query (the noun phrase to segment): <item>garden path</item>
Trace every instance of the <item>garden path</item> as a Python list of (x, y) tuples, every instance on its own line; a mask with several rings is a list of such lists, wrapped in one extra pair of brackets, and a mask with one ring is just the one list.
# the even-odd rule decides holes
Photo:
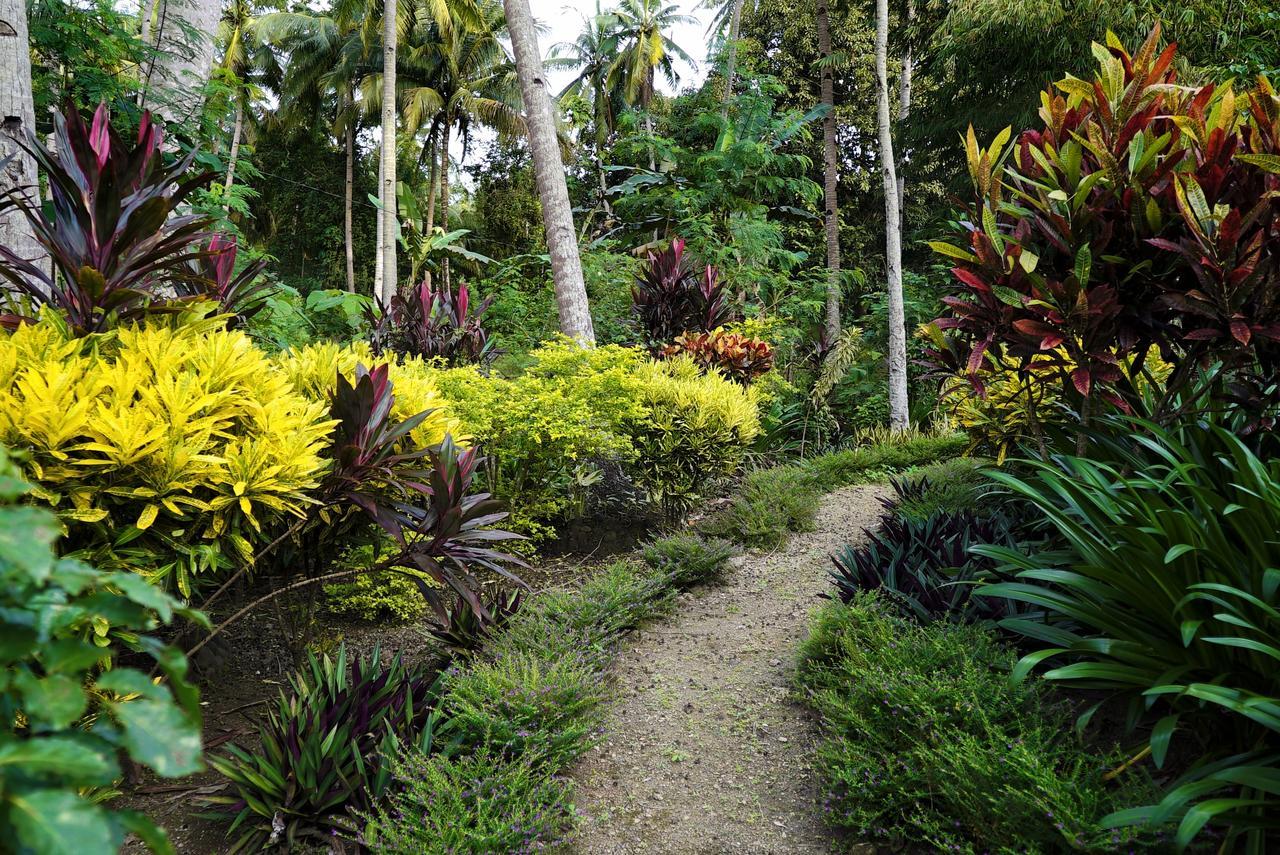
[(796, 535), (778, 552), (748, 554), (735, 560), (723, 583), (682, 595), (678, 615), (637, 632), (616, 663), (616, 694), (601, 743), (590, 751), (574, 772), (582, 827), (574, 847), (582, 855), (777, 853), (818, 853), (831, 851), (832, 836), (822, 823), (819, 786), (812, 766), (817, 723), (791, 693), (796, 648), (807, 631), (808, 615), (826, 589), (830, 554), (877, 521), (883, 486), (864, 485), (841, 489), (823, 498), (814, 531)]

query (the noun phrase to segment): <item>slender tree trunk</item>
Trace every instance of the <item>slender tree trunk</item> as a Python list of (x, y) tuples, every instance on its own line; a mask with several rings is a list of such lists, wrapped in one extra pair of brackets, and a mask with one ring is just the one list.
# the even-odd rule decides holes
[(734, 97), (737, 51), (737, 46), (740, 35), (740, 28), (742, 9), (744, 0), (734, 0), (730, 15), (730, 25), (728, 37), (725, 78), (724, 100), (722, 106), (722, 118), (727, 119), (730, 103)]
[[(439, 176), (440, 197), (437, 203), (441, 227), (443, 231), (447, 233), (449, 229), (449, 173), (450, 157), (449, 153), (450, 139), (450, 124), (447, 120), (443, 125), (442, 131), (441, 154)], [(451, 282), (448, 256), (443, 256), (441, 262), (442, 284), (445, 289), (451, 288)]]
[(244, 116), (243, 101), (237, 98), (233, 132), (228, 165), (223, 191), (224, 199), (228, 199), (226, 207), (230, 212), (230, 203), (228, 198), (233, 185), (236, 166), (240, 148), (243, 129)]
[[(156, 4), (155, 0), (139, 0), (139, 40), (145, 51), (149, 51), (153, 47), (152, 40), (152, 25)], [(139, 78), (138, 90), (135, 96), (135, 103), (141, 104), (144, 98), (146, 77), (155, 60), (148, 60), (140, 64), (136, 71)]]
[[(376, 245), (373, 296), (374, 300), (380, 305), (382, 300), (383, 264), (384, 259), (383, 248), (383, 240), (385, 219), (379, 209), (376, 225)], [(382, 203), (384, 168), (385, 162), (380, 151), (379, 156), (378, 184), (379, 202)]]
[(354, 176), (354, 142), (355, 134), (354, 119), (347, 123), (345, 134), (345, 150), (344, 225), (345, 270), (348, 293), (355, 293), (356, 287), (354, 264), (353, 211)]
[(553, 276), (561, 331), (587, 346), (593, 345), (595, 340), (572, 215), (556, 133), (555, 122), (528, 0), (503, 0), (521, 87), (531, 152), (534, 164)]
[[(439, 163), (437, 156), (435, 139), (431, 138), (428, 143), (429, 148), (428, 155), (430, 159), (430, 168), (428, 184), (428, 199), (424, 234), (428, 239), (434, 231), (435, 217), (435, 212), (439, 187), (438, 177)], [(431, 288), (432, 274), (428, 267), (423, 272), (423, 281)]]
[[(911, 105), (914, 63), (910, 43), (904, 48), (899, 85), (899, 112), (897, 120), (899, 124), (905, 123), (909, 117)], [(900, 217), (905, 221), (905, 169), (898, 170), (897, 181), (898, 206)], [(906, 11), (906, 19), (909, 26), (915, 17), (915, 0), (907, 0)], [(908, 153), (904, 150), (902, 157), (904, 165), (908, 160)]]
[(167, 121), (181, 123), (191, 118), (204, 102), (194, 95), (202, 90), (209, 77), (214, 57), (214, 34), (222, 12), (221, 0), (159, 0), (160, 10), (156, 31), (156, 52), (152, 69), (148, 72), (144, 102)]
[[(823, 123), (824, 179), (824, 221), (827, 261), (827, 283), (824, 322), (824, 331), (828, 346), (833, 348), (841, 333), (841, 276), (840, 231), (838, 197), (838, 169), (839, 163), (837, 147), (833, 72), (830, 63), (826, 62), (821, 69), (820, 86), (820, 103), (827, 108)], [(828, 0), (817, 0), (816, 21), (820, 55), (825, 60), (830, 60), (832, 52)]]
[(397, 0), (385, 0), (383, 22), (382, 134), (382, 214), (383, 229), (380, 250), (383, 261), (382, 289), (378, 297), (384, 307), (388, 306), (397, 286), (396, 245), (395, 239), (398, 210), (396, 195), (396, 115)]
[(597, 152), (596, 159), (596, 163), (599, 185), (600, 197), (602, 208), (607, 219), (612, 218), (612, 210), (610, 202), (608, 198), (608, 190), (607, 181), (602, 158)]
[(891, 126), (889, 85), (887, 65), (888, 37), (888, 0), (877, 0), (875, 59), (878, 96), (877, 119), (885, 204), (886, 258), (888, 302), (888, 351), (890, 426), (895, 432), (905, 430), (909, 424), (905, 319), (901, 263), (901, 223)]
[[(34, 204), (39, 205), (38, 169), (34, 158), (19, 148), (18, 141), (34, 140), (35, 121), (25, 0), (0, 0), (0, 123), (0, 161), (13, 154), (13, 159), (0, 173), (0, 195), (13, 191), (28, 198)], [(0, 215), (0, 243), (21, 258), (37, 261), (45, 256), (44, 250), (36, 240), (26, 217), (16, 209), (11, 209)]]
[(651, 139), (647, 145), (649, 165), (650, 171), (656, 171), (656, 162), (655, 149), (651, 140), (654, 134), (652, 120), (647, 104), (645, 105), (644, 124), (647, 136)]

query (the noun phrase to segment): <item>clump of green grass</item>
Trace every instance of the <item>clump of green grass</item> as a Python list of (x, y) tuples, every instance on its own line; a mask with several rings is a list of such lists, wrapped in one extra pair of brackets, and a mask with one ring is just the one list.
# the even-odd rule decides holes
[(820, 493), (805, 468), (793, 465), (751, 471), (745, 475), (728, 506), (704, 521), (699, 528), (704, 534), (737, 542), (750, 548), (771, 549), (782, 545), (792, 533), (812, 530), (820, 501)]
[[(1119, 805), (1145, 802), (1125, 798), (1103, 780), (1110, 759), (1081, 747), (1073, 737), (1067, 711), (1053, 702), (1041, 683), (1011, 681), (1008, 674), (1018, 656), (985, 628), (942, 621), (923, 626), (902, 617), (877, 595), (867, 593), (845, 606), (836, 602), (822, 608), (802, 649), (797, 680), (822, 719), (825, 739), (818, 752), (826, 792), (825, 815), (831, 824), (882, 844), (926, 846), (936, 851), (991, 852), (1118, 851), (1142, 843), (1139, 831), (1102, 829), (1099, 820)], [(1149, 788), (1148, 780), (1136, 773), (1122, 784), (1131, 793)]]
[(802, 464), (807, 472), (811, 485), (820, 492), (827, 492), (843, 486), (871, 481), (893, 473), (962, 455), (966, 446), (965, 436), (958, 434), (924, 434), (911, 432), (900, 435), (887, 434), (878, 442), (815, 457)]
[(654, 541), (642, 548), (642, 556), (650, 568), (666, 577), (669, 583), (678, 590), (686, 590), (700, 584), (719, 580), (735, 548), (728, 542), (717, 538), (705, 538), (695, 534), (680, 534)]
[(431, 852), (467, 853), (532, 852), (551, 846), (574, 824), (569, 781), (484, 748), (473, 753), (452, 757), (412, 754), (393, 762), (392, 775), (397, 784), (387, 804), (379, 806), (368, 818), (364, 837), (371, 851), (407, 855)]

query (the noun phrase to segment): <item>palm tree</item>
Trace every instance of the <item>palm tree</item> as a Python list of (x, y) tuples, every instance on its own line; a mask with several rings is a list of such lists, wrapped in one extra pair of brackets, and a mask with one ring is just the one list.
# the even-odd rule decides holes
[(608, 77), (618, 50), (618, 36), (612, 19), (603, 13), (598, 0), (595, 15), (590, 17), (583, 15), (584, 27), (575, 41), (554, 45), (545, 65), (574, 69), (579, 73), (559, 92), (558, 99), (573, 95), (587, 101), (592, 106), (592, 122), (595, 139), (595, 157), (599, 186), (601, 206), (607, 216), (612, 213), (607, 194), (607, 184), (601, 155), (616, 127), (616, 119), (622, 105), (620, 93), (609, 86)]
[(904, 431), (909, 425), (905, 320), (901, 259), (901, 215), (898, 202), (898, 189), (891, 128), (889, 83), (887, 68), (888, 33), (888, 0), (876, 0), (875, 60), (877, 88), (877, 120), (886, 214), (886, 257), (888, 304), (888, 339), (890, 426), (893, 431)]
[(594, 344), (594, 333), (588, 305), (572, 214), (561, 161), (555, 120), (546, 86), (533, 18), (526, 0), (505, 0), (507, 20), (517, 64), (530, 141), (552, 269), (561, 331), (574, 338), (584, 347)]
[(714, 15), (708, 31), (716, 33), (725, 39), (725, 83), (722, 110), (722, 117), (727, 118), (729, 106), (734, 94), (738, 43), (740, 38), (740, 28), (745, 0), (703, 0), (701, 8), (714, 10)]
[[(404, 132), (409, 136), (425, 131), (424, 155), (432, 157), (432, 171), (438, 175), (438, 195), (434, 182), (430, 192), (428, 220), (433, 227), (435, 218), (447, 232), (449, 212), (449, 150), (455, 131), (462, 140), (464, 158), (474, 129), (481, 125), (503, 134), (523, 134), (525, 129), (519, 86), (514, 65), (499, 39), (505, 24), (502, 7), (491, 0), (470, 7), (470, 14), (452, 19), (446, 28), (433, 18), (413, 22), (400, 61), (401, 83), (399, 97), (403, 106)], [(441, 270), (448, 281), (448, 263), (446, 259)], [(438, 150), (440, 166), (436, 170), (434, 156)]]
[[(277, 55), (260, 37), (258, 21), (248, 0), (231, 0), (219, 23), (217, 34), (217, 42), (225, 47), (217, 72), (232, 89), (231, 97), (234, 102), (234, 117), (229, 156), (223, 191), (225, 199), (232, 189), (242, 137), (253, 129), (254, 117), (252, 102), (261, 95), (263, 85), (278, 89), (282, 75)], [(251, 123), (246, 129), (246, 119)]]
[(260, 39), (288, 52), (288, 64), (281, 88), (280, 114), (286, 122), (300, 124), (323, 117), (335, 138), (343, 141), (345, 152), (344, 231), (347, 291), (355, 292), (353, 224), (353, 204), (355, 139), (364, 110), (357, 96), (360, 80), (372, 70), (368, 66), (370, 49), (360, 29), (366, 17), (363, 0), (337, 0), (330, 15), (281, 12), (264, 15), (257, 23), (257, 34)]
[(381, 119), (382, 143), (381, 160), (382, 164), (380, 189), (382, 232), (379, 250), (382, 260), (382, 273), (380, 292), (375, 296), (385, 311), (390, 305), (390, 301), (398, 286), (396, 271), (396, 245), (395, 238), (397, 209), (396, 186), (396, 84), (398, 39), (397, 24), (398, 13), (397, 0), (384, 0), (382, 54), (383, 58)]
[[(610, 26), (616, 27), (620, 50), (608, 76), (609, 85), (620, 90), (626, 103), (643, 109), (646, 133), (652, 138), (653, 130), (649, 109), (655, 90), (655, 74), (660, 71), (672, 87), (677, 86), (679, 79), (674, 67), (675, 57), (694, 65), (693, 59), (665, 33), (675, 25), (692, 22), (694, 18), (678, 13), (676, 4), (662, 5), (662, 0), (622, 0), (620, 6), (606, 18)], [(655, 169), (653, 146), (649, 146), (650, 168)]]
[(826, 110), (823, 120), (824, 182), (824, 220), (827, 262), (827, 281), (824, 329), (826, 340), (832, 347), (839, 340), (841, 329), (841, 259), (839, 239), (838, 174), (839, 162), (836, 137), (836, 118), (834, 108), (833, 56), (829, 12), (829, 0), (816, 0), (816, 21), (820, 58), (820, 103)]
[(193, 116), (201, 105), (200, 99), (192, 96), (200, 91), (214, 64), (214, 38), (221, 16), (221, 0), (158, 0), (154, 37), (156, 49), (145, 76), (143, 104), (151, 104), (154, 111), (170, 122), (185, 122)]

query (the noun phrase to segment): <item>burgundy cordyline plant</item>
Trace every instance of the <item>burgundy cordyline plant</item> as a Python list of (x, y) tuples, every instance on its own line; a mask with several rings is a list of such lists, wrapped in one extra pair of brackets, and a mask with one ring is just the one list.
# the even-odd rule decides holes
[(434, 287), (431, 281), (424, 281), (392, 299), (389, 312), (382, 315), (390, 324), (380, 323), (374, 329), (381, 332), (379, 344), (386, 345), (402, 353), (427, 359), (440, 359), (451, 366), (470, 364), (488, 365), (497, 354), (483, 324), (483, 316), (493, 302), (492, 295), (478, 303), (472, 302), (470, 290), (465, 283), (460, 283), (456, 292), (445, 286)]
[(16, 297), (0, 318), (0, 324), (9, 327), (31, 320), (45, 306), (58, 310), (76, 335), (100, 332), (151, 313), (176, 311), (187, 300), (209, 299), (229, 318), (229, 326), (241, 326), (264, 305), (269, 286), (258, 282), (266, 262), (255, 262), (235, 274), (237, 251), (234, 239), (208, 232), (213, 220), (185, 208), (191, 194), (211, 180), (212, 173), (192, 173), (195, 152), (165, 162), (163, 129), (144, 112), (134, 144), (130, 145), (112, 128), (108, 108), (102, 103), (87, 126), (74, 106), (54, 115), (56, 146), (47, 150), (31, 133), (18, 143), (35, 158), (48, 181), (52, 202), (47, 208), (34, 188), (14, 188), (0, 203), (19, 209), (52, 262), (52, 269), (16, 255), (9, 247), (0, 246), (0, 276), (8, 280)]
[(685, 255), (685, 240), (675, 237), (667, 249), (659, 253), (649, 253), (645, 264), (632, 287), (633, 306), (647, 343), (655, 353), (686, 332), (710, 332), (734, 318), (724, 283), (715, 267), (708, 264), (695, 273)]
[(944, 300), (948, 310), (930, 329), (932, 366), (942, 372), (967, 374), (981, 393), (983, 369), (1014, 368), (1053, 373), (1085, 423), (1100, 400), (1127, 411), (1138, 399), (1138, 384), (1149, 356), (1157, 353), (1174, 366), (1153, 416), (1172, 417), (1183, 391), (1205, 374), (1215, 397), (1244, 405), (1254, 429), (1271, 426), (1280, 394), (1274, 379), (1280, 366), (1280, 98), (1264, 78), (1248, 93), (1236, 93), (1230, 84), (1190, 88), (1177, 85), (1173, 45), (1159, 51), (1159, 27), (1133, 57), (1112, 36), (1094, 51), (1102, 69), (1092, 81), (1068, 77), (1041, 96), (1041, 126), (1012, 137), (1007, 128), (984, 151), (970, 129), (965, 149), (975, 191), (960, 245), (938, 242), (932, 248), (953, 261), (958, 293)]

